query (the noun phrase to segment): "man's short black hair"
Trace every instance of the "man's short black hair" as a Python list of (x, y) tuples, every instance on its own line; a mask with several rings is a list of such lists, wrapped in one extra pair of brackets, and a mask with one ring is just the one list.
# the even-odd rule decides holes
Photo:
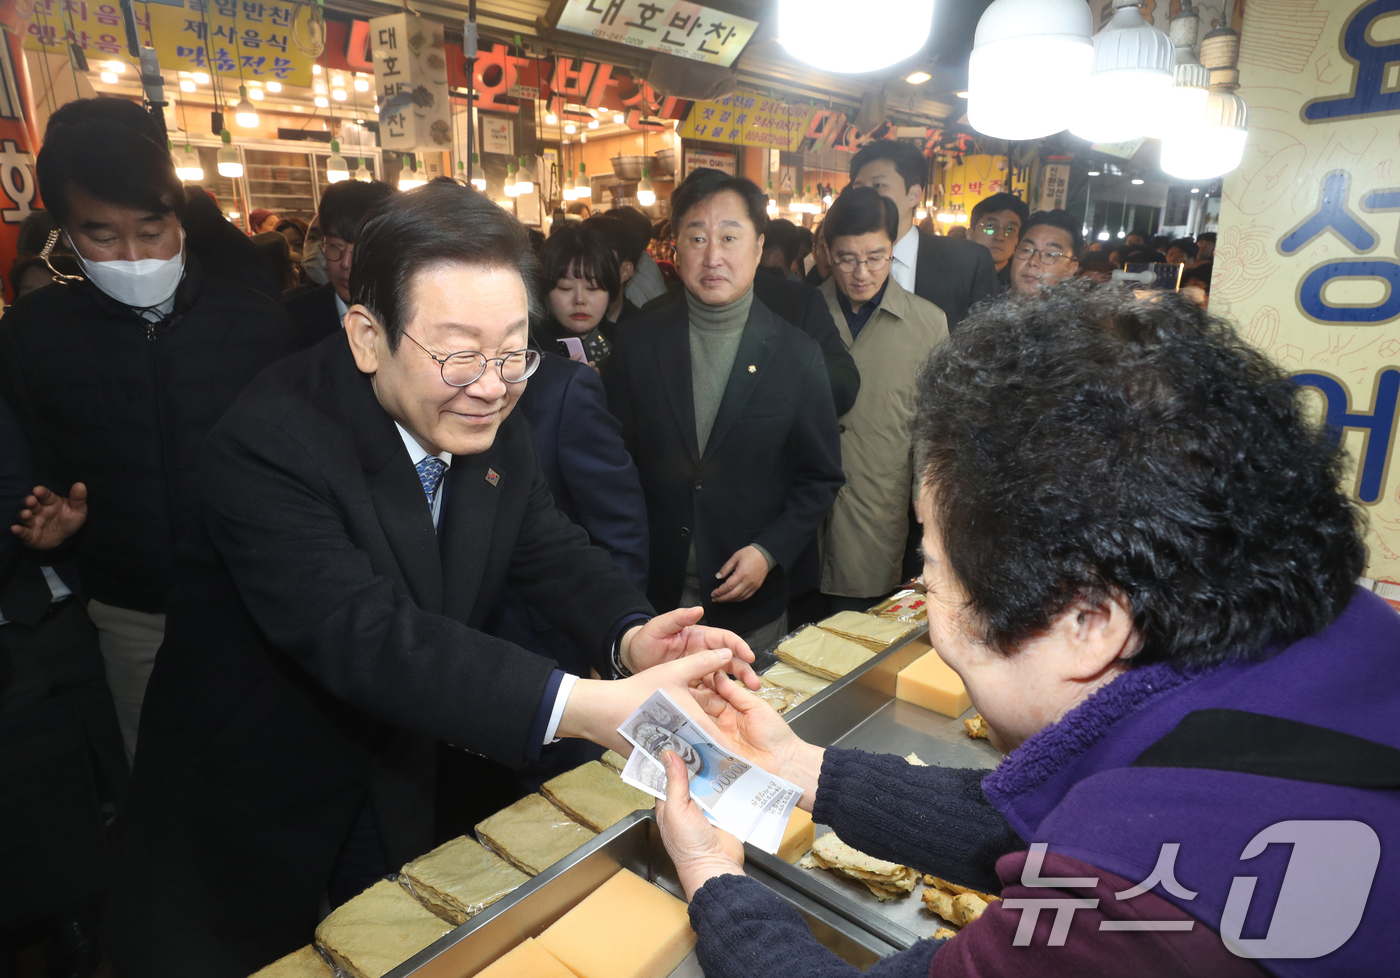
[(1217, 232), (1204, 232), (1196, 236), (1196, 241), (1198, 245), (1202, 242), (1208, 241), (1215, 244), (1217, 240)]
[(1013, 211), (1018, 217), (1024, 228), (1030, 216), (1028, 206), (1021, 198), (1014, 194), (1005, 192), (1001, 192), (984, 198), (973, 207), (970, 216), (970, 226), (975, 227), (984, 214), (997, 213), (1008, 210)]
[(767, 197), (757, 185), (746, 178), (734, 177), (716, 169), (700, 167), (692, 171), (680, 185), (676, 187), (671, 196), (671, 218), (673, 230), (678, 237), (684, 232), (683, 217), (688, 211), (712, 196), (726, 191), (736, 193), (744, 203), (757, 234), (764, 235), (768, 221), (767, 212)]
[(187, 197), (168, 150), (130, 126), (104, 118), (94, 119), (78, 114), (72, 124), (54, 124), (52, 119), (36, 163), (37, 184), (46, 206), (57, 223), (66, 227), (71, 212), (67, 196), (70, 189), (79, 189), (105, 202), (163, 216), (172, 212), (182, 220)]
[(621, 221), (627, 226), (641, 239), (643, 251), (649, 245), (653, 235), (653, 228), (651, 220), (640, 210), (629, 205), (625, 205), (602, 212), (602, 216)]
[(1213, 270), (1213, 262), (1208, 260), (1196, 266), (1185, 270), (1180, 283), (1182, 287), (1193, 282), (1200, 286), (1208, 296), (1210, 292), (1210, 287)]
[(436, 267), (457, 265), (517, 271), (524, 284), (531, 316), (537, 318), (541, 309), (538, 285), (539, 261), (531, 249), (524, 225), (483, 194), (454, 184), (431, 184), (409, 192), (388, 195), (366, 218), (358, 230), (349, 283), (351, 302), (367, 306), (384, 326), (390, 350), (397, 350), (404, 323), (412, 318), (412, 290), (417, 273)]
[(1137, 264), (1166, 263), (1165, 255), (1158, 251), (1142, 248), (1137, 248), (1127, 253), (1124, 259), (1125, 264)]
[(1035, 296), (982, 302), (935, 352), (920, 373), (913, 439), (925, 489), (934, 503), (933, 529), (985, 643), (1009, 655), (1079, 601), (1120, 595), (1127, 601), (1141, 643), (1132, 665), (1168, 661), (1183, 666), (1260, 658), (1330, 625), (1350, 602), (1365, 562), (1361, 513), (1342, 489), (1347, 457), (1308, 413), (1301, 387), (1233, 327), (1175, 293), (1139, 300), (1128, 290), (1076, 280), (1043, 289)]
[(764, 250), (779, 249), (783, 256), (784, 268), (790, 268), (799, 256), (801, 244), (797, 226), (791, 221), (780, 218), (768, 220), (765, 232)]
[(859, 235), (882, 230), (888, 235), (892, 244), (898, 240), (899, 211), (895, 202), (869, 187), (848, 187), (832, 202), (822, 225), (822, 234), (829, 247), (837, 237)]
[(1189, 258), (1194, 259), (1197, 255), (1199, 251), (1199, 247), (1194, 240), (1188, 237), (1183, 237), (1171, 241), (1167, 248), (1175, 247), (1182, 251)]
[(928, 182), (929, 162), (918, 147), (912, 143), (890, 140), (873, 140), (851, 157), (848, 171), (852, 180), (857, 178), (861, 169), (869, 163), (884, 160), (890, 161), (905, 184), (906, 192), (916, 186), (926, 187)]
[(397, 191), (387, 183), (382, 181), (365, 182), (352, 180), (346, 180), (331, 185), (322, 193), (318, 216), (323, 237), (336, 236), (349, 243), (357, 242), (357, 234), (368, 213)]
[(77, 99), (61, 106), (52, 113), (46, 126), (45, 141), (57, 127), (76, 125), (94, 121), (105, 121), (119, 124), (138, 132), (163, 149), (167, 148), (168, 136), (162, 124), (139, 104), (128, 99), (110, 96), (100, 96), (95, 98)]
[(1065, 231), (1070, 236), (1071, 246), (1071, 258), (1076, 260), (1083, 248), (1083, 239), (1082, 222), (1067, 210), (1058, 209), (1036, 211), (1028, 216), (1023, 223), (1020, 236), (1024, 238), (1029, 229), (1036, 226), (1047, 226)]
[[(566, 226), (554, 232), (546, 241), (542, 252), (541, 291), (546, 292), (553, 290), (560, 279), (570, 275), (586, 279), (593, 285), (607, 290), (611, 301), (616, 299), (622, 288), (619, 261), (610, 242), (590, 219), (577, 226)], [(630, 229), (622, 228), (630, 236)]]
[(642, 237), (635, 226), (621, 216), (613, 216), (616, 212), (606, 211), (586, 219), (581, 225), (593, 230), (604, 238), (611, 249), (616, 253), (618, 261), (631, 262), (634, 267), (641, 261), (641, 257), (650, 239)]

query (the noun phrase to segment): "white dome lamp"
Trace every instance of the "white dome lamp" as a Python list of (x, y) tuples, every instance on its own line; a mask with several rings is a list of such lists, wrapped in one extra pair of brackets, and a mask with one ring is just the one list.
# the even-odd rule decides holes
[(1083, 100), (1076, 121), (1069, 126), (1071, 133), (1091, 142), (1112, 143), (1128, 141), (1145, 135), (1152, 126), (1151, 117), (1161, 110), (1162, 97), (1174, 84), (1174, 48), (1170, 39), (1144, 19), (1139, 10), (1141, 0), (1113, 0), (1115, 12), (1113, 18), (1094, 38), (1094, 66), (1091, 80), (1096, 92), (1096, 98)]
[(1162, 113), (1150, 115), (1160, 123), (1150, 135), (1162, 138), (1170, 137), (1183, 128), (1198, 126), (1204, 117), (1210, 89), (1210, 72), (1195, 56), (1194, 51), (1199, 32), (1199, 14), (1191, 8), (1191, 0), (1182, 0), (1181, 11), (1171, 20), (1170, 35), (1175, 51), (1174, 86), (1169, 93)]
[(1241, 162), (1247, 137), (1248, 105), (1234, 93), (1240, 79), (1235, 62), (1238, 51), (1238, 34), (1223, 24), (1204, 38), (1201, 46), (1202, 60), (1210, 72), (1212, 85), (1200, 123), (1163, 140), (1160, 166), (1166, 173), (1182, 179), (1201, 180), (1220, 176), (1236, 168)]
[(1017, 140), (1039, 138), (1064, 130), (1072, 121), (1070, 102), (1032, 98), (1021, 71), (1024, 66), (1033, 66), (1037, 75), (1057, 78), (1056, 86), (1064, 91), (1082, 91), (1094, 65), (1093, 21), (1089, 6), (1081, 0), (994, 0), (979, 19), (969, 64), (967, 102), (968, 122), (974, 129), (990, 137)]
[(851, 74), (880, 70), (914, 55), (924, 47), (931, 32), (935, 0), (866, 0), (860, 6), (860, 15), (853, 18), (850, 0), (778, 0), (778, 36), (783, 47), (794, 57), (813, 67), (834, 73)]

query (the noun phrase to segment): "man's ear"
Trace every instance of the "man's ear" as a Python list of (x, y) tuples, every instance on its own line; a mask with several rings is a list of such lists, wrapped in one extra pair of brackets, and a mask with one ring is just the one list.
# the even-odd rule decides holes
[(624, 286), (629, 282), (635, 273), (635, 263), (628, 261), (622, 261), (619, 266), (621, 282)]
[(908, 190), (908, 202), (915, 210), (922, 201), (924, 197), (924, 187), (920, 184), (912, 185)]
[(364, 305), (356, 304), (349, 307), (343, 319), (344, 330), (358, 368), (363, 373), (371, 376), (377, 373), (379, 362), (379, 339), (382, 334), (381, 328), (369, 310)]

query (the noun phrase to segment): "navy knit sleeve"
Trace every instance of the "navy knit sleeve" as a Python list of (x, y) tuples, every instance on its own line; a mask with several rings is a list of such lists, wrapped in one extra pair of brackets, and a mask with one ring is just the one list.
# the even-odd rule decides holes
[[(726, 875), (711, 879), (697, 891), (690, 905), (691, 924), (698, 936), (697, 955), (706, 978), (858, 978), (861, 972), (818, 943), (805, 921), (789, 904), (757, 882), (745, 876)], [(922, 940), (906, 951), (888, 956), (863, 974), (868, 978), (928, 978), (934, 955), (942, 941)]]
[(898, 756), (828, 748), (821, 770), (813, 813), (814, 821), (831, 826), (841, 840), (861, 851), (986, 892), (1000, 892), (995, 863), (999, 857), (1025, 848), (1025, 844), (985, 796), (980, 785), (988, 770), (914, 766)]

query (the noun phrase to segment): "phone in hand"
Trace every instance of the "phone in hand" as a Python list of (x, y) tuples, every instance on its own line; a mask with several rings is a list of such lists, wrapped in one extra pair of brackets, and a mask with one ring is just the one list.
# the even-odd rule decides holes
[(575, 361), (587, 364), (588, 360), (581, 339), (573, 337), (556, 340), (559, 353)]

